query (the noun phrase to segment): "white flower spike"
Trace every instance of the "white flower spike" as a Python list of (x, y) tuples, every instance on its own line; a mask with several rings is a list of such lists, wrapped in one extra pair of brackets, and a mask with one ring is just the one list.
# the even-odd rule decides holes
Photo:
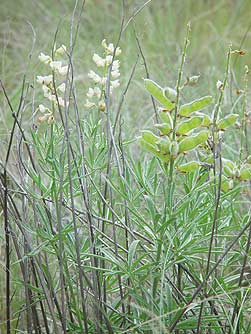
[(52, 60), (50, 56), (46, 55), (45, 54), (41, 52), (39, 56), (38, 57), (40, 61), (46, 64), (50, 63)]
[(60, 61), (53, 61), (50, 63), (50, 67), (54, 70), (60, 71), (58, 70), (60, 70), (62, 66), (62, 62)]
[(58, 55), (64, 55), (65, 54), (67, 50), (66, 46), (62, 44), (61, 47), (58, 48), (55, 53)]

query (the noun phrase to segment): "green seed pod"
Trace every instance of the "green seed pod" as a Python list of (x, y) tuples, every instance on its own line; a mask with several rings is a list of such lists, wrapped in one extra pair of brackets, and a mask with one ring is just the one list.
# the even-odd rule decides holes
[(170, 145), (170, 154), (173, 158), (177, 157), (179, 150), (179, 145), (176, 141), (172, 141)]
[(234, 175), (233, 170), (232, 170), (227, 166), (223, 166), (223, 172), (229, 177), (233, 177)]
[(239, 116), (238, 114), (232, 114), (228, 115), (219, 121), (217, 125), (217, 128), (221, 130), (225, 130), (228, 127), (232, 125), (234, 125), (234, 124), (237, 120)]
[(170, 153), (170, 141), (168, 137), (164, 137), (166, 138), (161, 138), (156, 144), (160, 152), (161, 153), (165, 155)]
[(171, 111), (174, 107), (174, 103), (172, 103), (170, 99), (169, 99), (164, 95), (164, 91), (162, 87), (160, 87), (157, 83), (152, 80), (148, 79), (144, 79), (145, 87), (152, 96), (159, 102), (169, 111)]
[(204, 115), (202, 124), (200, 125), (203, 127), (209, 127), (213, 123), (211, 119), (208, 115)]
[(251, 166), (244, 165), (241, 169), (240, 172), (240, 179), (241, 181), (245, 181), (251, 179)]
[(193, 172), (197, 171), (200, 166), (200, 163), (196, 161), (193, 161), (189, 162), (185, 164), (178, 166), (177, 168), (180, 172), (185, 173)]
[(234, 170), (236, 166), (235, 165), (233, 161), (226, 159), (223, 158), (222, 160), (223, 166), (223, 170), (225, 174), (229, 177), (233, 177), (234, 175)]
[(180, 153), (191, 150), (201, 144), (204, 144), (208, 138), (209, 134), (209, 132), (207, 131), (202, 131), (197, 134), (196, 135), (185, 138), (179, 143), (179, 151)]
[(208, 106), (212, 103), (212, 97), (210, 96), (205, 96), (190, 103), (182, 105), (179, 110), (178, 114), (183, 117), (187, 117), (192, 113), (203, 109)]
[(170, 161), (170, 157), (169, 155), (165, 155), (158, 151), (158, 149), (153, 145), (146, 141), (141, 137), (139, 139), (139, 143), (142, 148), (147, 151), (151, 153), (161, 159), (163, 162), (168, 163), (169, 159)]
[(233, 189), (234, 186), (233, 181), (234, 180), (228, 180), (223, 174), (222, 179), (221, 185), (221, 189), (223, 192), (227, 192)]
[(162, 110), (164, 109), (160, 110), (159, 115), (160, 118), (163, 123), (168, 123), (166, 124), (170, 125), (171, 129), (173, 126), (173, 121), (171, 116), (169, 112), (166, 112)]
[(198, 127), (202, 124), (203, 120), (203, 118), (198, 116), (195, 116), (190, 119), (186, 121), (181, 122), (178, 126), (177, 129), (177, 133), (181, 135), (184, 135), (188, 133), (192, 130)]
[(241, 177), (240, 176), (240, 170), (238, 168), (234, 168), (233, 171), (233, 176), (237, 178)]
[(173, 102), (175, 102), (177, 97), (177, 93), (175, 89), (168, 87), (166, 87), (163, 89), (164, 95), (165, 96)]
[(209, 164), (213, 164), (214, 160), (214, 158), (212, 154), (210, 155), (203, 161)]
[(251, 155), (249, 155), (246, 159), (247, 163), (251, 164)]
[(142, 135), (142, 138), (147, 142), (154, 145), (155, 143), (156, 145), (157, 140), (158, 142), (160, 138), (151, 132), (152, 131), (147, 130), (143, 130), (141, 131)]
[(155, 124), (154, 126), (161, 131), (161, 134), (166, 135), (168, 135), (172, 130), (172, 129), (169, 124), (165, 123), (161, 123), (163, 124)]

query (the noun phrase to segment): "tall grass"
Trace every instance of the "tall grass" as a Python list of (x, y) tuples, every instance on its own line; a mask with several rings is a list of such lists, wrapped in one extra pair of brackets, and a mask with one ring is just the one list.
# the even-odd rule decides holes
[[(249, 37), (248, 11), (250, 4), (246, 2), (202, 2), (152, 1), (144, 7), (144, 2), (131, 1), (123, 5), (119, 2), (86, 1), (82, 14), (82, 3), (65, 1), (59, 5), (55, 2), (5, 2), (2, 13), (10, 15), (4, 22), (2, 33), (3, 44), (1, 85), (2, 95), (2, 124), (0, 169), (1, 191), (0, 203), (2, 228), (1, 245), (1, 299), (0, 328), (2, 333), (177, 333), (250, 333), (250, 268), (249, 263), (251, 224), (249, 208), (250, 190), (249, 181), (240, 183), (234, 177), (235, 187), (225, 192), (221, 190), (223, 173), (222, 156), (237, 162), (249, 160), (248, 72), (243, 65), (249, 62), (249, 56), (229, 53), (227, 40), (231, 37), (233, 44), (232, 49), (244, 49)], [(207, 113), (214, 116), (213, 128), (220, 117), (236, 112), (240, 115), (240, 127), (225, 132), (221, 139), (212, 132), (213, 175), (203, 166), (191, 173), (177, 173), (175, 162), (169, 165), (141, 150), (136, 138), (145, 127), (152, 128), (154, 118), (158, 117), (157, 102), (144, 92), (142, 76), (151, 78), (175, 88), (178, 94), (176, 114), (180, 105), (206, 94), (214, 95), (215, 105), (208, 108)], [(69, 101), (69, 107), (56, 106), (54, 123), (38, 125), (37, 107), (44, 99), (34, 78), (45, 70), (36, 59), (40, 51), (49, 53), (55, 43), (68, 45), (65, 101)], [(88, 110), (84, 107), (85, 97), (90, 82), (86, 74), (94, 66), (91, 60), (103, 37), (116, 42), (122, 48), (121, 65), (121, 91), (110, 95), (109, 79), (104, 92), (105, 112), (96, 109)], [(189, 76), (201, 73), (201, 78), (197, 86), (180, 91), (180, 86)], [(183, 44), (185, 27), (188, 20), (192, 23), (191, 42)], [(16, 28), (31, 30), (29, 45)], [(200, 155), (200, 147), (191, 152), (192, 160)], [(24, 13), (32, 21), (25, 26), (22, 19)], [(58, 16), (67, 13), (57, 28)], [(216, 88), (216, 80), (222, 80), (223, 87)], [(19, 13), (13, 10), (18, 4), (22, 6)], [(57, 79), (53, 73), (53, 88)], [(108, 80), (111, 74), (111, 66), (108, 71)]]

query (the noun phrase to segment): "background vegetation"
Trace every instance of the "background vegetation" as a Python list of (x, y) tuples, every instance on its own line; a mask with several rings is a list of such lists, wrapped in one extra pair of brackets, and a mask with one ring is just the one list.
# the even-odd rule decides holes
[[(44, 75), (45, 67), (38, 59), (39, 52), (50, 53), (56, 36), (57, 45), (65, 44), (69, 47), (70, 33), (76, 33), (82, 3), (76, 3), (74, 24), (71, 24), (75, 1), (2, 0), (0, 4), (1, 81), (2, 87), (0, 110), (1, 231), (0, 242), (0, 333), (148, 333), (250, 333), (250, 230), (250, 190), (249, 181), (220, 196), (215, 196), (215, 181), (201, 170), (191, 174), (175, 176), (175, 189), (170, 194), (165, 166), (156, 158), (141, 150), (136, 140), (142, 129), (151, 128), (154, 122), (154, 111), (151, 98), (145, 90), (142, 78), (147, 76), (145, 64), (151, 77), (162, 86), (175, 87), (182, 55), (187, 22), (191, 22), (191, 34), (183, 77), (200, 74), (199, 84), (182, 91), (182, 104), (205, 95), (212, 95), (216, 103), (219, 93), (215, 82), (224, 80), (228, 48), (246, 50), (245, 56), (232, 55), (228, 82), (221, 107), (222, 116), (232, 112), (243, 115), (249, 111), (250, 103), (249, 92), (240, 95), (238, 90), (245, 90), (244, 76), (246, 64), (250, 67), (251, 2), (247, 0), (237, 1), (178, 0), (125, 1), (125, 26), (119, 44), (121, 48), (121, 87), (113, 96), (109, 114), (86, 109), (84, 105), (90, 81), (87, 74), (94, 67), (92, 56), (94, 52), (100, 53), (102, 39), (116, 43), (121, 26), (122, 2), (113, 0), (87, 0), (81, 18), (72, 60), (74, 64), (74, 88), (69, 117), (64, 111), (51, 128), (43, 125), (36, 129), (38, 123), (34, 111), (44, 99), (36, 82), (36, 75)], [(225, 133), (222, 149), (223, 156), (238, 162), (240, 149), (244, 147), (243, 130), (232, 129)], [(247, 116), (246, 123), (244, 158), (249, 154), (250, 137), (249, 120)], [(10, 275), (9, 304), (6, 292), (7, 271)], [(220, 210), (216, 217), (217, 229), (213, 228), (218, 197)], [(11, 322), (5, 321), (9, 306)], [(8, 165), (4, 166), (9, 147)], [(9, 257), (9, 253), (10, 268), (5, 267)], [(118, 110), (121, 116), (115, 121)], [(9, 225), (6, 231), (6, 216)], [(6, 235), (9, 243), (6, 248)]]

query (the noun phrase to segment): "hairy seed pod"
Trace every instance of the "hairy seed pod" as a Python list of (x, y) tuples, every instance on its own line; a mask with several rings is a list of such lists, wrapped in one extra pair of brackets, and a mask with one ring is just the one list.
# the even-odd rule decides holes
[(249, 155), (246, 159), (247, 163), (250, 164), (251, 164), (251, 155)]
[(234, 185), (233, 180), (231, 180), (227, 179), (223, 174), (222, 179), (221, 185), (221, 189), (223, 192), (227, 192), (233, 189)]
[(178, 125), (177, 130), (176, 132), (180, 135), (185, 135), (191, 131), (192, 130), (198, 127), (202, 124), (203, 120), (203, 118), (198, 116), (195, 116), (190, 119), (182, 122)]
[(157, 83), (152, 80), (148, 79), (144, 79), (145, 87), (152, 96), (159, 102), (169, 111), (171, 111), (174, 107), (174, 103), (172, 103), (170, 99), (169, 99), (164, 95), (164, 91), (162, 87), (160, 87)]
[(233, 177), (234, 175), (233, 170), (230, 169), (229, 166), (225, 165), (224, 167), (223, 165), (223, 171), (226, 175), (228, 177)]
[(182, 105), (179, 110), (178, 115), (183, 117), (187, 117), (190, 116), (191, 113), (201, 110), (208, 106), (212, 103), (212, 96), (206, 96), (191, 102), (187, 104)]
[(169, 124), (165, 123), (160, 123), (162, 124), (154, 124), (155, 127), (160, 130), (161, 134), (164, 135), (168, 135), (172, 130), (172, 129)]
[(176, 158), (178, 154), (179, 150), (179, 146), (178, 142), (174, 141), (173, 140), (170, 144), (170, 155), (174, 158)]
[(175, 103), (177, 97), (177, 93), (175, 89), (168, 87), (166, 87), (163, 89), (164, 95), (165, 96), (169, 99), (174, 103)]
[(185, 164), (181, 165), (177, 167), (178, 170), (183, 173), (187, 173), (194, 172), (198, 170), (200, 166), (200, 163), (196, 161), (192, 161), (190, 162), (189, 162)]
[(240, 179), (241, 181), (245, 181), (251, 179), (251, 166), (244, 165), (241, 169), (240, 172)]
[(164, 123), (167, 123), (172, 129), (173, 127), (173, 121), (171, 116), (169, 112), (165, 112), (161, 110), (159, 113), (160, 120)]
[(237, 178), (241, 177), (240, 176), (240, 171), (236, 166), (233, 170), (233, 176)]
[(218, 122), (217, 127), (220, 130), (224, 130), (228, 127), (232, 125), (234, 125), (237, 120), (239, 116), (238, 114), (229, 114)]
[(158, 142), (160, 138), (151, 132), (152, 131), (147, 130), (143, 130), (141, 131), (142, 135), (142, 138), (147, 142), (154, 145), (155, 143), (156, 145), (157, 140)]
[(202, 131), (197, 134), (193, 136), (189, 136), (189, 137), (183, 139), (179, 144), (179, 151), (180, 153), (191, 150), (201, 144), (204, 144), (208, 138), (209, 134), (209, 132), (207, 131)]
[(229, 177), (233, 177), (234, 175), (234, 170), (236, 167), (234, 162), (230, 160), (223, 158), (222, 160), (223, 166), (223, 170), (225, 174)]
[(159, 151), (156, 146), (153, 145), (146, 141), (141, 137), (139, 139), (139, 143), (142, 148), (147, 151), (151, 153), (156, 156), (164, 162), (166, 163), (170, 160), (170, 156), (168, 154), (164, 154)]
[(204, 115), (202, 124), (200, 125), (203, 127), (207, 127), (211, 126), (213, 122), (212, 123), (212, 119), (207, 115)]
[(160, 152), (161, 153), (165, 155), (170, 153), (170, 141), (168, 137), (164, 137), (166, 138), (161, 138), (156, 144)]

